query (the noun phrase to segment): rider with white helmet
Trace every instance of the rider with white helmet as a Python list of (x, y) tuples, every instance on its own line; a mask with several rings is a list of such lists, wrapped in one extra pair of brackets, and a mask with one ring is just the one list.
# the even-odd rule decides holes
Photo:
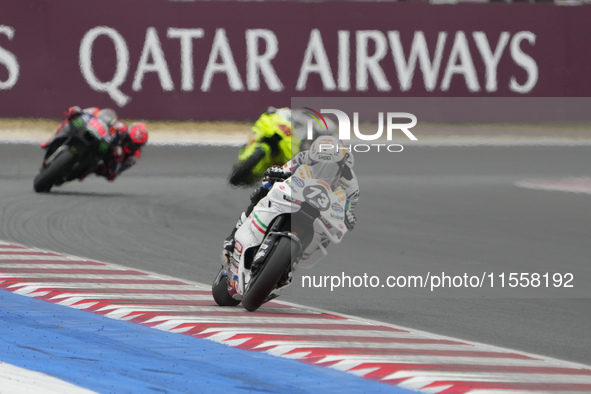
[(258, 202), (267, 195), (273, 183), (277, 181), (282, 181), (290, 177), (300, 165), (307, 165), (312, 173), (314, 178), (324, 180), (335, 190), (340, 187), (345, 191), (347, 199), (345, 210), (345, 223), (350, 232), (357, 222), (354, 213), (359, 197), (359, 189), (357, 179), (352, 169), (354, 162), (352, 154), (336, 136), (321, 136), (314, 141), (309, 150), (299, 153), (281, 167), (275, 166), (268, 169), (265, 173), (262, 186), (251, 194), (251, 203), (245, 212), (243, 212), (230, 236), (224, 241), (224, 253), (227, 257), (234, 250), (234, 234), (236, 230), (250, 214)]

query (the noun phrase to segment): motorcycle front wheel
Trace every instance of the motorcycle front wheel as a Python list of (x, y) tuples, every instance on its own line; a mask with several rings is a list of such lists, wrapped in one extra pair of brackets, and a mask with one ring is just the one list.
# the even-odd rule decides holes
[(234, 306), (238, 305), (241, 301), (235, 299), (229, 294), (228, 289), (227, 276), (222, 268), (218, 274), (215, 281), (212, 285), (212, 295), (216, 303), (220, 306)]
[(68, 149), (65, 149), (59, 153), (57, 157), (52, 160), (47, 166), (42, 168), (34, 180), (34, 190), (39, 193), (49, 192), (52, 187), (63, 177), (66, 169), (71, 166), (72, 162), (75, 158), (74, 154)]
[(292, 256), (296, 253), (292, 248), (292, 242), (290, 238), (286, 237), (281, 237), (268, 257), (264, 264), (259, 270), (255, 277), (252, 277), (242, 302), (243, 307), (249, 311), (254, 311), (262, 305), (274, 289), (283, 275), (289, 268), (292, 262)]

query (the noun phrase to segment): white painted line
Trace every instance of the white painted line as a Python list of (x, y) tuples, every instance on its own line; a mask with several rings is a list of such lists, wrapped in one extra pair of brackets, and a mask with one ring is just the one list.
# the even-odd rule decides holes
[[(221, 308), (215, 303), (211, 297), (206, 300), (210, 300), (212, 306), (199, 306), (183, 305), (179, 306), (171, 305), (148, 305), (138, 304), (112, 305), (101, 309), (98, 311), (113, 309), (113, 312), (120, 311), (128, 311), (128, 313), (139, 311), (143, 313), (160, 313), (163, 317), (168, 312), (195, 312), (195, 317), (200, 317), (199, 312), (209, 311), (210, 310), (222, 313), (243, 313), (237, 308)], [(276, 308), (268, 311), (269, 312), (285, 312), (289, 313), (291, 309), (281, 308)], [(249, 312), (244, 311), (245, 317)]]
[(150, 281), (156, 278), (145, 275), (121, 274), (111, 274), (107, 275), (99, 274), (75, 274), (53, 273), (39, 273), (35, 272), (26, 274), (22, 273), (4, 273), (0, 272), (0, 276), (3, 278), (22, 278), (24, 279), (32, 277), (45, 279), (54, 278), (80, 279), (99, 280), (109, 280), (113, 279), (126, 280), (124, 279), (143, 280)]
[(16, 283), (8, 287), (19, 287), (30, 293), (40, 289), (50, 289), (58, 291), (61, 289), (100, 289), (121, 290), (121, 289), (134, 291), (135, 290), (142, 290), (149, 291), (153, 290), (174, 291), (202, 291), (191, 285), (172, 284), (136, 284), (114, 283), (96, 283), (90, 282), (84, 283), (80, 283), (36, 282), (30, 282), (31, 284)]
[[(233, 316), (230, 318), (233, 324), (248, 323), (282, 323), (291, 324), (297, 327), (298, 324), (313, 324), (318, 325), (319, 329), (324, 325), (328, 323), (332, 324), (347, 325), (353, 324), (353, 322), (346, 320), (344, 321), (340, 320), (337, 322), (330, 319), (319, 319), (295, 318), (283, 317), (279, 318), (275, 317), (257, 317), (247, 311), (244, 316)], [(181, 324), (204, 323), (229, 323), (228, 317), (218, 316), (184, 316), (181, 318), (177, 316), (157, 316), (144, 323), (153, 323), (160, 322), (156, 328), (163, 329), (168, 329), (175, 328)]]
[[(29, 254), (31, 255), (23, 254), (0, 254), (0, 259), (5, 260), (21, 260), (44, 261), (62, 261), (75, 262), (77, 261), (84, 262), (89, 260), (83, 259), (73, 259), (69, 256), (57, 255), (51, 255)], [(104, 266), (101, 264), (94, 265), (88, 266), (86, 268), (97, 266)], [(42, 267), (40, 264), (36, 267)]]
[[(505, 372), (499, 373), (491, 372), (487, 372), (486, 376), (490, 381), (501, 382), (516, 382), (557, 383), (586, 384), (591, 384), (591, 376), (587, 375), (571, 375), (549, 374), (533, 374)], [(466, 372), (444, 372), (422, 371), (398, 371), (387, 376), (381, 380), (403, 379), (401, 378), (409, 379), (404, 382), (409, 383), (415, 381), (429, 382), (440, 381), (470, 381), (477, 378), (474, 373)]]
[[(241, 334), (260, 335), (282, 335), (305, 336), (318, 334), (318, 330), (314, 329), (302, 329), (295, 326), (288, 329), (283, 328), (249, 327), (213, 327), (204, 329), (200, 334), (205, 334), (219, 332), (229, 332), (233, 335)], [(388, 338), (417, 338), (418, 336), (410, 332), (384, 331), (371, 330), (371, 325), (366, 329), (355, 329), (331, 330), (324, 334), (336, 337), (345, 336), (365, 337)], [(459, 339), (457, 342), (463, 343)]]
[(591, 194), (591, 178), (581, 177), (568, 177), (570, 178), (552, 179), (526, 179), (521, 181), (515, 182), (515, 186), (534, 190), (555, 191), (567, 192), (585, 194)]
[[(2, 269), (27, 269), (29, 274), (34, 274), (35, 270), (39, 270), (41, 272), (51, 269), (56, 270), (72, 269), (85, 270), (91, 269), (92, 270), (112, 270), (112, 268), (104, 265), (89, 265), (83, 264), (79, 265), (70, 263), (61, 263), (57, 262), (54, 264), (29, 264), (25, 263), (7, 264), (2, 264)], [(4, 257), (0, 255), (0, 260)], [(0, 274), (2, 274), (1, 270)]]
[(67, 382), (42, 373), (22, 368), (0, 361), (0, 380), (1, 384), (0, 391), (3, 394), (21, 394), (25, 393), (46, 394), (91, 394), (96, 392), (76, 386)]
[[(176, 300), (199, 301), (212, 301), (211, 295), (201, 295), (197, 294), (193, 295), (189, 294), (162, 294), (140, 293), (119, 293), (115, 294), (93, 293), (62, 293), (54, 297), (54, 299), (82, 299), (105, 300), (111, 300), (115, 299), (120, 300), (141, 300), (145, 299), (156, 300)], [(22, 294), (27, 294), (20, 290), (16, 291)], [(141, 304), (135, 307), (139, 309)]]
[[(462, 344), (455, 345), (441, 344), (436, 344), (392, 343), (351, 342), (341, 341), (313, 340), (314, 338), (304, 341), (282, 340), (272, 340), (263, 342), (254, 349), (274, 346), (276, 351), (285, 353), (300, 348), (344, 348), (387, 349), (412, 349), (416, 350), (420, 349), (433, 350), (460, 351), (476, 351), (481, 350)], [(285, 333), (289, 336), (289, 328)]]
[(473, 357), (454, 357), (423, 355), (343, 355), (328, 355), (318, 359), (315, 363), (320, 364), (328, 362), (338, 362), (330, 367), (345, 371), (365, 363), (383, 363), (406, 364), (423, 364), (428, 365), (447, 364), (451, 364), (455, 365), (460, 364), (498, 366), (533, 367), (545, 367), (549, 366), (546, 361), (540, 359), (536, 360), (513, 358), (495, 358)]

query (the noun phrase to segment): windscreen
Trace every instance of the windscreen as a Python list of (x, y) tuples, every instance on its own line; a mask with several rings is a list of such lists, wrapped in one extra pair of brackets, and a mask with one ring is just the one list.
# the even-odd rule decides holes
[(339, 175), (340, 170), (341, 166), (335, 162), (316, 161), (312, 163), (309, 167), (313, 178), (325, 181), (331, 186)]

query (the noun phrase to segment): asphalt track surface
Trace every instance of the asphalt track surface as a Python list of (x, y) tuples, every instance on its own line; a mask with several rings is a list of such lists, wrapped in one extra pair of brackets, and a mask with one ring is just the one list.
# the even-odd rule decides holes
[[(412, 292), (382, 288), (351, 288), (345, 289), (303, 288), (298, 280), (280, 297), (284, 300), (450, 336), (591, 365), (591, 311), (589, 278), (591, 257), (591, 195), (522, 189), (513, 183), (528, 178), (582, 177), (591, 175), (591, 147), (523, 146), (519, 147), (408, 147), (399, 154), (356, 155), (356, 168), (362, 191), (358, 212), (359, 224), (341, 245), (330, 247), (330, 254), (315, 267), (298, 275), (374, 275), (384, 278), (389, 275), (471, 271), (530, 272), (569, 267), (579, 279), (572, 298), (484, 298), (477, 289), (461, 297), (450, 298), (420, 293), (420, 297), (411, 297)], [(224, 182), (237, 152), (236, 148), (206, 146), (148, 146), (141, 162), (113, 184), (93, 177), (82, 182), (72, 182), (54, 190), (51, 194), (35, 194), (31, 186), (43, 154), (37, 145), (0, 145), (0, 239), (210, 284), (218, 270), (220, 245), (248, 201), (249, 189), (232, 189)]]

